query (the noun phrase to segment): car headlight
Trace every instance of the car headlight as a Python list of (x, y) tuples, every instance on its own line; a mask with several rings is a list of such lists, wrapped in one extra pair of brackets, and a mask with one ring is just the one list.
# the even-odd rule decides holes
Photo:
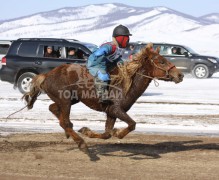
[(217, 60), (212, 58), (206, 58), (213, 63), (217, 63)]

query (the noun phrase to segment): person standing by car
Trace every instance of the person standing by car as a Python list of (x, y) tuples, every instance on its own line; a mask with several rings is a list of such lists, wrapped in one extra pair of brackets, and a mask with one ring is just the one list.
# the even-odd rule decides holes
[(108, 73), (108, 69), (109, 69), (116, 66), (118, 62), (123, 62), (122, 57), (121, 59), (122, 55), (123, 48), (127, 48), (129, 41), (129, 36), (131, 36), (129, 30), (126, 26), (120, 25), (114, 28), (112, 36), (112, 42), (108, 42), (100, 46), (100, 48), (93, 52), (89, 57), (87, 63), (87, 67), (91, 75), (95, 76), (95, 85), (97, 93), (97, 95), (99, 98), (99, 102), (102, 103), (106, 103), (110, 102), (110, 100), (108, 96), (108, 83), (110, 79), (110, 77)]
[(48, 46), (46, 51), (44, 55), (44, 57), (52, 57), (57, 58), (57, 56), (53, 51), (52, 46)]

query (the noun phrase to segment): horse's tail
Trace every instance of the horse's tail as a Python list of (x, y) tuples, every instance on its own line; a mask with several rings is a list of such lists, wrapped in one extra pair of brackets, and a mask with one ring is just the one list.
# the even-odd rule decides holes
[(34, 104), (37, 99), (37, 97), (41, 94), (42, 90), (43, 92), (42, 85), (46, 77), (45, 74), (42, 74), (35, 76), (32, 81), (31, 83), (30, 92), (25, 93), (22, 98), (23, 99), (25, 100), (27, 104), (27, 108), (30, 109), (32, 109)]

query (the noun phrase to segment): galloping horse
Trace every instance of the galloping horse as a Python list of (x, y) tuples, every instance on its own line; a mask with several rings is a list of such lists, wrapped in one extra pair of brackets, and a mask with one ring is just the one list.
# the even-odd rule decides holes
[[(28, 109), (31, 109), (41, 92), (45, 92), (54, 103), (49, 106), (49, 110), (59, 119), (60, 126), (64, 129), (67, 139), (71, 136), (81, 150), (86, 153), (89, 153), (88, 148), (84, 140), (73, 129), (73, 125), (69, 119), (71, 106), (79, 102), (83, 103), (87, 106), (97, 111), (105, 112), (107, 116), (104, 133), (97, 133), (85, 127), (78, 131), (91, 138), (96, 138), (107, 139), (113, 136), (120, 138), (120, 139), (126, 136), (127, 134), (135, 129), (136, 123), (126, 112), (129, 110), (136, 101), (144, 92), (154, 78), (167, 81), (173, 81), (177, 84), (183, 80), (183, 74), (170, 62), (166, 60), (163, 56), (159, 55), (159, 50), (153, 51), (146, 47), (140, 51), (132, 61), (116, 67), (110, 72), (111, 80), (109, 87), (109, 94), (113, 94), (112, 103), (108, 104), (99, 103), (96, 95), (94, 84), (94, 77), (90, 75), (85, 66), (77, 64), (66, 65), (62, 65), (45, 74), (38, 75), (32, 80), (30, 92), (25, 94), (23, 97), (27, 103)], [(127, 123), (129, 127), (120, 129), (113, 129), (117, 118)], [(93, 92), (90, 95), (89, 92)]]

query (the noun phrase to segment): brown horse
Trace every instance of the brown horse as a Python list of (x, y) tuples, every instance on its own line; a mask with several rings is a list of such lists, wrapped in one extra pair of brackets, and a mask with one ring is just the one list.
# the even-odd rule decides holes
[[(183, 74), (171, 63), (159, 54), (158, 50), (152, 51), (148, 48), (144, 48), (136, 56), (133, 61), (127, 63), (122, 66), (118, 66), (111, 71), (110, 73), (112, 80), (109, 89), (109, 95), (112, 100), (112, 104), (104, 104), (98, 103), (98, 99), (96, 95), (94, 84), (94, 77), (89, 74), (85, 66), (76, 64), (66, 65), (62, 65), (45, 74), (40, 74), (34, 78), (31, 84), (31, 90), (22, 97), (27, 101), (27, 106), (30, 110), (42, 91), (46, 93), (54, 103), (49, 106), (49, 110), (59, 119), (60, 125), (65, 131), (67, 138), (71, 136), (81, 150), (88, 153), (88, 149), (85, 142), (73, 129), (73, 125), (69, 119), (71, 106), (79, 102), (83, 103), (90, 108), (99, 111), (105, 112), (107, 116), (104, 133), (100, 133), (94, 132), (88, 128), (84, 127), (78, 131), (91, 138), (96, 138), (107, 139), (113, 136), (120, 138), (122, 138), (135, 129), (136, 123), (126, 112), (127, 112), (146, 89), (154, 78), (167, 81), (173, 81), (177, 84), (183, 80)], [(129, 127), (122, 129), (113, 129), (117, 118), (127, 123)]]

